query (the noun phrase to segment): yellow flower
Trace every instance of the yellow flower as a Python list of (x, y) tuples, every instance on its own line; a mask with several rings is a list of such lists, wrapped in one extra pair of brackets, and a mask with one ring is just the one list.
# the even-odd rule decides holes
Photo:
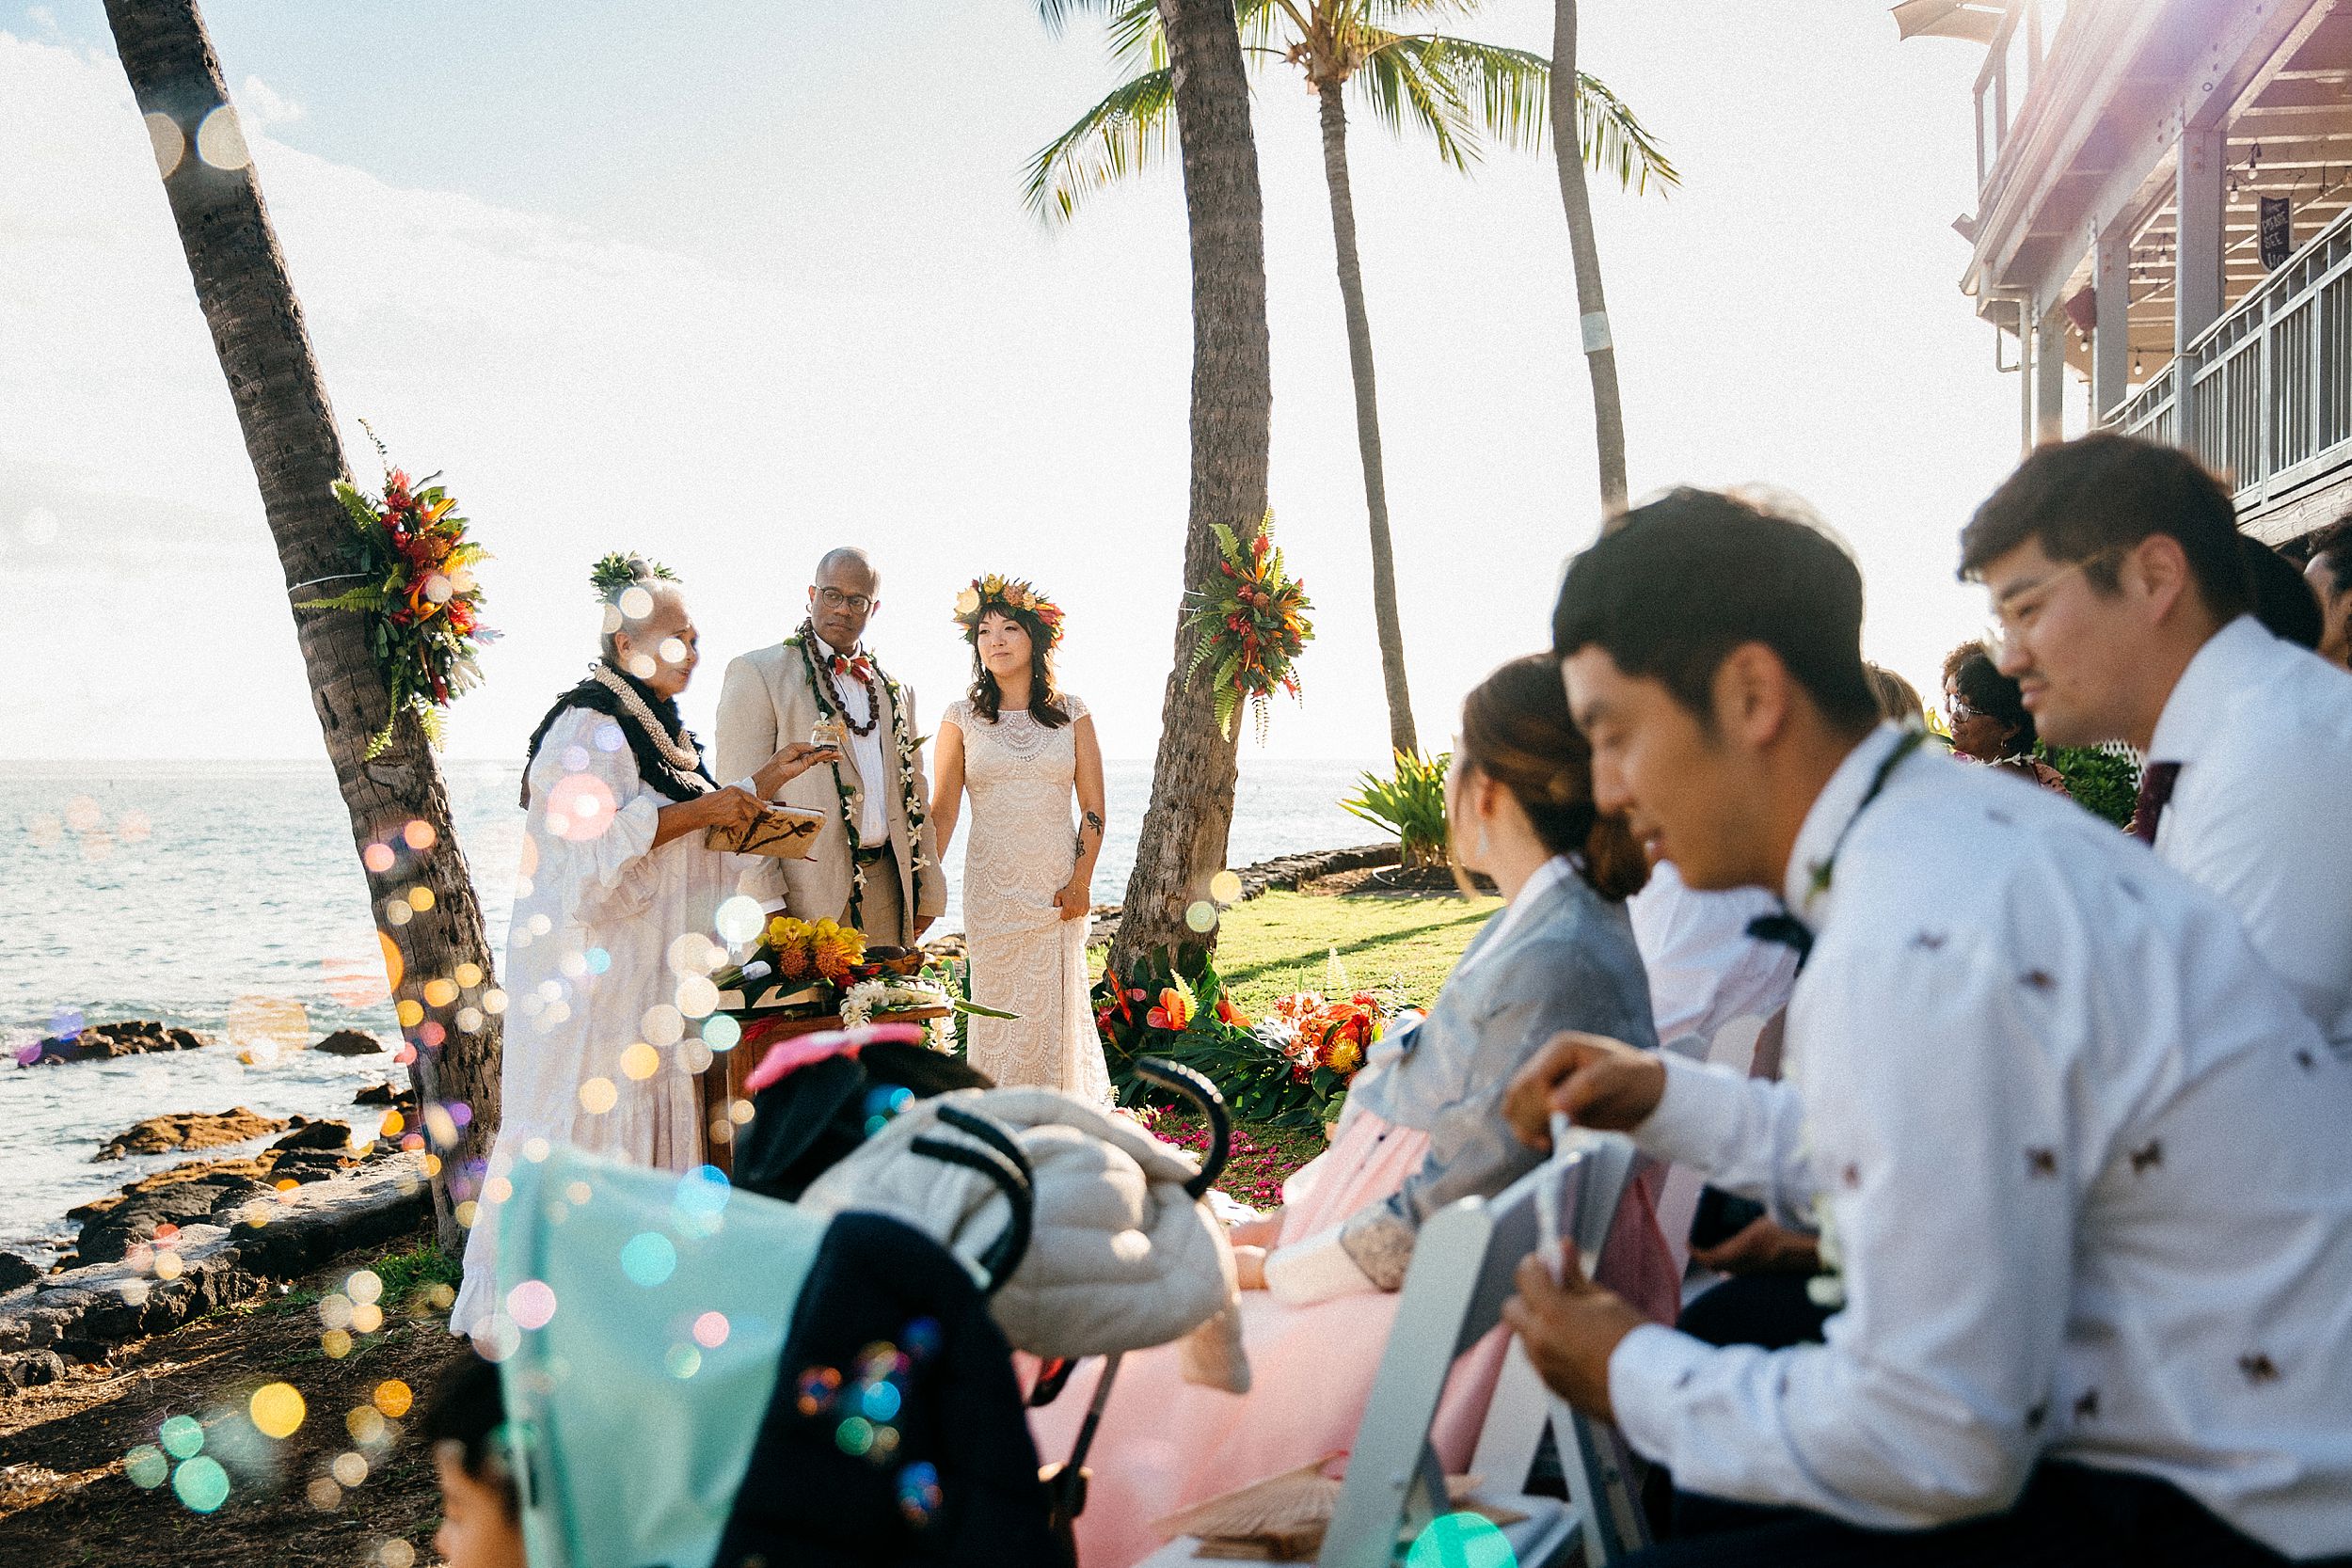
[(1329, 1064), (1334, 1070), (1343, 1073), (1350, 1073), (1360, 1065), (1362, 1058), (1361, 1049), (1353, 1040), (1342, 1040), (1331, 1051)]
[(955, 604), (955, 612), (958, 618), (969, 618), (978, 610), (981, 601), (981, 594), (977, 588), (967, 587), (958, 594)]
[(832, 984), (840, 985), (847, 983), (850, 968), (862, 960), (864, 950), (864, 936), (853, 929), (844, 930), (829, 921), (819, 927), (811, 943), (813, 960), (818, 974)]

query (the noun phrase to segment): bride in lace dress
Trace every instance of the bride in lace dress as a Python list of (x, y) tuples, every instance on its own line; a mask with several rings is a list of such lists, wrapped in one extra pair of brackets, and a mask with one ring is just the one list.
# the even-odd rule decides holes
[(1086, 948), (1092, 873), (1104, 843), (1104, 796), (1100, 748), (1086, 706), (1056, 686), (1050, 652), (1060, 637), (1061, 611), (1026, 583), (991, 577), (977, 580), (959, 596), (956, 617), (975, 649), (975, 679), (968, 698), (947, 708), (938, 733), (932, 819), (943, 861), (969, 794), (971, 830), (961, 890), (973, 1000), (1019, 1015), (1013, 1020), (966, 1019), (968, 1058), (999, 1085), (1039, 1085), (1104, 1104), (1112, 1099), (1108, 1074), (1090, 1005)]

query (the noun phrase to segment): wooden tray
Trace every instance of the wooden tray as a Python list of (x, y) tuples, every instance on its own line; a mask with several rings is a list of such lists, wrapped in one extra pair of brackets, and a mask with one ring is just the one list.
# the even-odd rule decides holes
[[(725, 1122), (739, 1136), (742, 1128), (728, 1116), (735, 1101), (746, 1098), (743, 1085), (771, 1048), (784, 1041), (844, 1027), (837, 1013), (817, 1016), (754, 1018), (744, 1022), (742, 1037), (732, 1050), (715, 1054), (711, 1066), (699, 1075), (702, 1121), (707, 1163), (732, 1177), (732, 1136), (723, 1142), (710, 1133), (714, 1123)], [(873, 1023), (918, 1023), (947, 1016), (953, 1010), (946, 1006), (875, 1014)]]

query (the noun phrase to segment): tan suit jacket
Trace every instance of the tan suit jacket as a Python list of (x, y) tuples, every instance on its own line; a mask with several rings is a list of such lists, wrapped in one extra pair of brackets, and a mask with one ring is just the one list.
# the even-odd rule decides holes
[[(904, 799), (896, 779), (864, 780), (847, 749), (837, 764), (812, 768), (786, 785), (775, 799), (783, 804), (820, 814), (826, 818), (811, 860), (766, 861), (746, 877), (746, 887), (762, 896), (786, 896), (791, 913), (805, 919), (846, 919), (852, 889), (851, 855), (834, 775), (852, 790), (851, 816), (862, 816), (866, 790), (878, 789), (901, 879), (902, 906), (916, 919), (943, 914), (946, 897), (932, 831), (927, 820), (917, 833), (909, 825)], [(738, 657), (726, 668), (718, 711), (714, 772), (723, 783), (741, 781), (766, 763), (784, 743), (807, 740), (819, 714), (803, 656), (795, 646), (780, 643)], [(878, 680), (875, 690), (885, 768), (895, 773), (894, 714), (889, 691)], [(930, 786), (920, 750), (914, 764), (916, 797), (928, 811)], [(901, 685), (909, 732), (918, 737), (911, 689)]]

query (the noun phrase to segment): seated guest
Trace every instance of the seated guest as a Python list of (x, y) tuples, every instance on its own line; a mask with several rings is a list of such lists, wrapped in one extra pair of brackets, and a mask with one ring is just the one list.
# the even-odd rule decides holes
[(2298, 647), (2316, 650), (2324, 631), (2324, 613), (2318, 592), (2301, 568), (2268, 545), (2249, 535), (2239, 534), (2238, 546), (2246, 566), (2253, 616), (2273, 637)]
[(2058, 793), (2068, 793), (2059, 770), (2032, 755), (2038, 739), (2034, 717), (2024, 703), (2019, 684), (2002, 673), (1981, 642), (1970, 642), (1954, 649), (1945, 661), (1945, 708), (1956, 754), (2010, 772)]
[(1519, 1074), (1504, 1107), (1520, 1136), (1544, 1143), (1549, 1114), (1630, 1132), (1644, 1148), (1818, 1220), (1844, 1302), (1818, 1346), (1715, 1348), (1654, 1323), (1560, 1259), (1564, 1283), (1531, 1257), (1505, 1312), (1550, 1386), (1723, 1510), (1724, 1532), (1651, 1549), (1637, 1563), (2234, 1565), (2352, 1552), (2352, 1074), (2257, 961), (2231, 911), (2083, 811), (1920, 750), (1916, 737), (1880, 722), (1858, 657), (1863, 586), (1852, 561), (1819, 531), (1723, 496), (1683, 490), (1638, 510), (1570, 565), (1553, 629), (1575, 717), (1593, 745), (1596, 800), (1675, 859), (1693, 886), (1771, 885), (1786, 899), (1784, 936), (1806, 954), (1788, 1012), (1790, 1082), (1747, 1080), (1586, 1034), (1555, 1039)]
[[(1492, 877), (1509, 902), (1474, 938), (1424, 1020), (1389, 1033), (1357, 1080), (1330, 1148), (1286, 1182), (1283, 1207), (1236, 1235), (1246, 1277), (1241, 1313), (1253, 1386), (1245, 1397), (1184, 1383), (1173, 1346), (1126, 1357), (1089, 1465), (1094, 1474), (1077, 1538), (1087, 1568), (1122, 1568), (1161, 1544), (1150, 1522), (1177, 1509), (1351, 1448), (1422, 1221), (1449, 1202), (1504, 1190), (1541, 1158), (1514, 1139), (1499, 1110), (1502, 1095), (1520, 1063), (1561, 1028), (1600, 1028), (1649, 1047), (1653, 1038), (1643, 971), (1621, 899), (1646, 876), (1641, 850), (1620, 823), (1596, 815), (1583, 744), (1570, 721), (1555, 665), (1537, 655), (1503, 666), (1468, 697), (1447, 796), (1455, 864)], [(1507, 1342), (1501, 1332), (1465, 1354), (1435, 1428), (1439, 1453), (1455, 1472), (1469, 1463)], [(1623, 1212), (1600, 1271), (1668, 1315), (1676, 1290), (1662, 1243), (1637, 1196)], [(1090, 1390), (1090, 1367), (1032, 1422), (1048, 1460), (1067, 1452)]]
[(2270, 635), (2254, 618), (2230, 489), (2180, 450), (2103, 433), (2038, 450), (1979, 510), (1962, 535), (1963, 572), (1987, 585), (2001, 625), (2000, 669), (2019, 681), (2042, 735), (2064, 746), (2122, 739), (2146, 755), (2136, 832), (2166, 862), (2235, 909), (2256, 951), (2282, 979), (2338, 1052), (2352, 1057), (2352, 841), (2343, 827), (2352, 798), (2352, 674)]
[(2312, 537), (2305, 576), (2322, 608), (2322, 630), (2315, 650), (2326, 660), (2340, 666), (2352, 666), (2352, 515), (2323, 528)]
[(1925, 704), (1915, 687), (1898, 672), (1873, 662), (1866, 662), (1865, 671), (1883, 717), (1892, 721), (1911, 727), (1925, 727)]

